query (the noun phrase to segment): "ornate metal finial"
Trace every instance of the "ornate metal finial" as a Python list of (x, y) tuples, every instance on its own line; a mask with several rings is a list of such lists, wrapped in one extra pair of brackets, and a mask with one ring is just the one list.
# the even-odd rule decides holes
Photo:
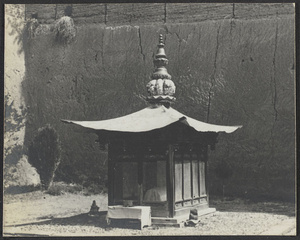
[(163, 39), (163, 35), (161, 33), (159, 36), (159, 45), (164, 46)]
[(149, 94), (147, 98), (148, 102), (153, 103), (159, 103), (163, 104), (169, 108), (170, 103), (175, 101), (175, 97), (173, 97), (176, 88), (175, 85), (171, 79), (171, 75), (167, 72), (166, 65), (168, 64), (168, 60), (166, 56), (164, 48), (163, 35), (159, 34), (159, 40), (158, 49), (153, 61), (155, 69), (151, 77), (152, 80), (147, 84), (147, 90)]

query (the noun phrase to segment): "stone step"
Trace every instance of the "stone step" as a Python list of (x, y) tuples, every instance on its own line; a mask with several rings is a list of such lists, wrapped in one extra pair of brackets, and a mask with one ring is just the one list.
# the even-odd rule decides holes
[(152, 220), (152, 224), (157, 223), (157, 224), (162, 223), (178, 223), (178, 220), (175, 218), (168, 218), (156, 217), (152, 217), (151, 220)]
[(206, 209), (205, 209), (198, 211), (198, 215), (199, 217), (205, 215), (210, 214), (216, 212), (216, 208), (208, 208)]
[(152, 227), (171, 227), (180, 228), (184, 226), (184, 222), (177, 223), (167, 222), (165, 223), (152, 223)]

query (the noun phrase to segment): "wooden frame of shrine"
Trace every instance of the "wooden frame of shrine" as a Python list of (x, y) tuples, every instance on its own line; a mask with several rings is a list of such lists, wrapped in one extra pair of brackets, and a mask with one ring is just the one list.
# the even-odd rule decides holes
[(160, 223), (173, 219), (175, 223), (189, 219), (191, 211), (196, 209), (199, 215), (214, 211), (216, 209), (209, 209), (207, 174), (208, 148), (214, 149), (217, 139), (218, 133), (222, 132), (229, 133), (233, 132), (242, 126), (222, 126), (205, 123), (191, 118), (170, 107), (175, 100), (175, 86), (166, 68), (168, 61), (166, 57), (162, 35), (160, 35), (157, 53), (154, 58), (155, 69), (147, 86), (149, 106), (137, 112), (118, 118), (99, 121), (77, 121), (63, 120), (64, 122), (79, 125), (92, 131), (98, 135), (100, 146), (108, 145), (108, 206), (122, 206), (126, 208), (133, 206), (150, 206), (151, 210), (152, 223)]

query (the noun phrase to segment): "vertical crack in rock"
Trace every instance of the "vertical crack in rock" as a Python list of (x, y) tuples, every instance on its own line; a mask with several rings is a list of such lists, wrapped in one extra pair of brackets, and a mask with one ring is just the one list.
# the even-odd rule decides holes
[(141, 33), (140, 27), (138, 27), (138, 31), (139, 43), (140, 51), (142, 55), (143, 59), (144, 63), (145, 61), (145, 54), (143, 52), (142, 42)]
[(212, 89), (213, 89), (216, 76), (217, 68), (218, 48), (219, 50), (219, 36), (221, 25), (222, 24), (220, 24), (217, 30), (216, 48), (214, 62), (214, 68), (212, 76), (210, 83), (210, 86), (208, 94), (207, 114), (207, 120), (205, 121), (209, 122), (210, 111), (212, 95)]
[(191, 35), (196, 31), (196, 28), (194, 24), (193, 28), (194, 29), (190, 32), (188, 34), (185, 40), (184, 38), (183, 41), (185, 41), (187, 43), (190, 36)]
[(201, 31), (199, 29), (198, 40), (199, 46), (201, 42)]
[(104, 5), (105, 12), (104, 15), (105, 13), (104, 19), (104, 23), (107, 24), (107, 4)]
[[(215, 77), (217, 69), (217, 60), (218, 56), (219, 42), (219, 36), (221, 25), (222, 24), (220, 24), (217, 30), (217, 34), (216, 45), (215, 57), (214, 62), (214, 66), (213, 79), (214, 81), (215, 79)], [(213, 85), (213, 81), (211, 82)]]
[(163, 40), (166, 40), (166, 35), (169, 34), (169, 30), (166, 24), (165, 26), (164, 24), (163, 28), (164, 28), (166, 33), (165, 34), (165, 39)]
[(131, 10), (129, 14), (129, 25), (133, 26), (132, 25), (132, 20), (134, 17), (134, 6), (136, 5), (132, 4), (131, 7), (132, 5)]
[(207, 112), (207, 117), (206, 122), (209, 122), (210, 109), (211, 103), (211, 96), (212, 84), (211, 84), (208, 95), (208, 99)]
[(84, 65), (84, 67), (87, 73), (91, 76), (92, 75), (89, 69), (88, 68), (87, 64), (85, 59), (83, 59)]
[(168, 22), (167, 21), (167, 3), (165, 3), (164, 6), (164, 23)]
[[(180, 52), (181, 46), (181, 44), (182, 40), (177, 32), (170, 32), (167, 28), (166, 26), (166, 30), (167, 34), (171, 34), (171, 35), (175, 34), (178, 40), (178, 44), (179, 44), (178, 48), (178, 52)], [(180, 59), (180, 54), (177, 55), (178, 59), (179, 61)]]
[(230, 36), (232, 33), (232, 31), (235, 26), (235, 20), (234, 22), (235, 18), (235, 5), (233, 2), (232, 11), (232, 17), (230, 23)]
[(101, 53), (102, 67), (104, 66), (104, 45), (105, 31), (106, 33), (105, 28), (102, 35), (102, 46)]
[(57, 3), (55, 6), (55, 21), (57, 18)]
[[(181, 38), (177, 32), (174, 32), (175, 36), (176, 35), (179, 42), (181, 45), (181, 42), (183, 42), (187, 43), (188, 39), (192, 33), (193, 32), (195, 32), (195, 28), (196, 29), (194, 25), (193, 30), (193, 31), (188, 33), (186, 36), (186, 38)], [(173, 34), (172, 32), (171, 34)]]
[(177, 37), (180, 43), (182, 40), (177, 32), (175, 32), (175, 34)]
[(61, 63), (62, 61), (62, 68), (64, 71), (65, 61), (65, 57), (66, 55), (65, 50), (65, 46), (62, 46), (62, 50), (63, 48), (62, 52), (63, 52), (62, 59)]
[(175, 32), (176, 37), (177, 35), (178, 41), (178, 45), (179, 43), (178, 48), (178, 55), (177, 56), (179, 64), (181, 59), (180, 55), (181, 57), (180, 51), (181, 53), (181, 44), (182, 40), (177, 32)]
[(273, 72), (272, 76), (273, 88), (274, 92), (273, 93), (273, 106), (275, 113), (275, 115), (274, 120), (277, 121), (278, 113), (276, 106), (277, 100), (277, 92), (276, 75), (276, 54), (277, 50), (278, 34), (278, 19), (276, 22), (275, 38), (274, 42), (275, 41), (273, 57), (273, 62), (272, 60), (273, 66)]
[(101, 55), (101, 50), (96, 50), (92, 49), (96, 52), (95, 54), (95, 58), (94, 58), (96, 63), (98, 63), (99, 60), (98, 59), (99, 52)]
[(277, 97), (277, 93), (276, 74), (276, 57), (278, 38), (278, 12), (276, 16), (277, 17), (275, 33), (274, 46), (273, 58), (272, 62), (273, 66), (273, 70), (271, 78), (272, 95), (273, 99), (272, 98), (273, 108), (275, 113), (274, 120), (272, 125), (270, 137), (271, 141), (271, 156), (270, 160), (272, 161), (272, 160), (274, 156), (274, 135), (273, 137), (274, 132), (275, 124), (277, 120), (278, 114), (277, 107), (276, 109)]

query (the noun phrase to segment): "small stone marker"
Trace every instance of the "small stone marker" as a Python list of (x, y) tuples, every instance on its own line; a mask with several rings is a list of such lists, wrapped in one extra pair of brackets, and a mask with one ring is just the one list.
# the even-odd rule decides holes
[(89, 215), (94, 215), (98, 213), (99, 208), (96, 204), (96, 202), (94, 199), (90, 209)]
[(191, 227), (195, 227), (198, 223), (199, 222), (198, 217), (198, 213), (197, 209), (191, 209), (190, 211), (189, 220), (186, 221), (184, 225), (187, 226)]

